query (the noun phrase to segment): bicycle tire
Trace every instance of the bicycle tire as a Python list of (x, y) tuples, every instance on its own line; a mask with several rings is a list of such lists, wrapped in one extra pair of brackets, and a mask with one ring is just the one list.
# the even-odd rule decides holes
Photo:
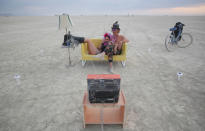
[(191, 34), (187, 33), (182, 33), (181, 38), (180, 42), (179, 40), (177, 44), (177, 45), (179, 48), (183, 48), (187, 47), (193, 43), (193, 36), (192, 38)]
[(172, 47), (176, 48), (174, 46), (176, 45), (173, 43), (171, 43), (171, 37), (170, 39), (171, 35), (167, 35), (165, 39), (165, 46), (168, 52), (172, 52), (174, 50), (170, 48)]

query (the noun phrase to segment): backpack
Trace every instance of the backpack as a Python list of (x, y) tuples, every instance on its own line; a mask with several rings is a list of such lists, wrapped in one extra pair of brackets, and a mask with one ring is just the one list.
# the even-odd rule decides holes
[[(174, 34), (175, 38), (179, 35), (180, 29), (182, 34), (184, 24), (180, 22), (177, 22), (174, 27), (175, 28), (177, 29), (174, 31)], [(180, 41), (180, 38), (179, 39)]]

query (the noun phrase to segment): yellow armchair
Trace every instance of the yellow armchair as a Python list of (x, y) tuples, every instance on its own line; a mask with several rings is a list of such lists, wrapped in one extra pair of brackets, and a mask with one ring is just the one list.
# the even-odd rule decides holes
[[(86, 63), (86, 61), (99, 61), (102, 59), (94, 57), (96, 55), (92, 55), (88, 54), (88, 49), (87, 45), (88, 47), (87, 43), (83, 43), (82, 45), (81, 43), (81, 49), (82, 61), (82, 65), (83, 67)], [(121, 55), (114, 55), (113, 57), (113, 61), (121, 61), (121, 62), (123, 66), (124, 67), (125, 67), (126, 57), (127, 43), (125, 43), (124, 45), (123, 43), (122, 51)], [(91, 39), (92, 43), (94, 43), (97, 48), (102, 42), (102, 40), (100, 39)], [(106, 56), (105, 54), (104, 60), (108, 60), (107, 54)]]

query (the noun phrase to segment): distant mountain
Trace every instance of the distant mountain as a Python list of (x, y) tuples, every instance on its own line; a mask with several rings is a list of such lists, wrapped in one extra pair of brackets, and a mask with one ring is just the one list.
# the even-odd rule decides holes
[(15, 16), (11, 13), (0, 13), (0, 16)]

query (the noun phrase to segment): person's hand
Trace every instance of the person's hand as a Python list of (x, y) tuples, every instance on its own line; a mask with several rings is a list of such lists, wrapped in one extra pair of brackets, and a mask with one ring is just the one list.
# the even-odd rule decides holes
[(123, 41), (119, 41), (119, 44), (122, 45), (123, 43)]
[(118, 53), (117, 52), (117, 48), (114, 48), (114, 54)]

